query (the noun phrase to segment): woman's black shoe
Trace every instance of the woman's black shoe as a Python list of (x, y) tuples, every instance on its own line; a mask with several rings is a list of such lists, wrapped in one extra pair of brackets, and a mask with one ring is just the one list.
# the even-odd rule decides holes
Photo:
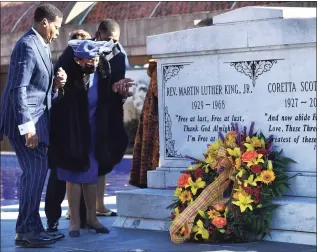
[(92, 229), (96, 231), (96, 233), (108, 234), (110, 231), (104, 226), (98, 228), (94, 228), (92, 225), (88, 224), (86, 224), (86, 226), (89, 230), (89, 232), (91, 228)]
[(69, 231), (69, 236), (72, 237), (79, 237), (80, 235), (80, 231), (78, 230), (71, 230), (73, 231)]

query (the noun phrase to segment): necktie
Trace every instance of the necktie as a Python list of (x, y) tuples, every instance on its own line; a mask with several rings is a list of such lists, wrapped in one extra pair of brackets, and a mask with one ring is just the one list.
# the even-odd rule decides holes
[(51, 61), (51, 54), (50, 49), (46, 44), (45, 48), (49, 58)]

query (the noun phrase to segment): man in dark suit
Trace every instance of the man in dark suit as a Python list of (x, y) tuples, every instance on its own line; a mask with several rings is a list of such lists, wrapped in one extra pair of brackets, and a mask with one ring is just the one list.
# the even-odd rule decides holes
[[(126, 53), (123, 48), (119, 42), (120, 36), (120, 26), (115, 20), (111, 19), (105, 19), (100, 23), (97, 31), (95, 35), (97, 41), (108, 41), (112, 40), (115, 44), (115, 49), (118, 53), (110, 60), (110, 63), (112, 71), (111, 84), (113, 84), (121, 79), (125, 78), (126, 69), (129, 65)], [(97, 192), (96, 203), (96, 212), (98, 216), (116, 216), (118, 215), (105, 207), (104, 198), (104, 194), (106, 183), (106, 174), (110, 173), (113, 167), (109, 167), (109, 169), (105, 170), (99, 169), (98, 178)], [(121, 84), (119, 92), (126, 98), (132, 95), (126, 89), (124, 85)], [(123, 115), (121, 121), (117, 123), (123, 124)], [(123, 103), (119, 106), (123, 106), (125, 99), (123, 99)], [(121, 109), (123, 112), (123, 107)]]
[(19, 39), (14, 48), (11, 57), (7, 82), (3, 92), (0, 110), (0, 136), (7, 136), (15, 151), (20, 166), (22, 170), (20, 181), (19, 215), (16, 225), (16, 237), (15, 241), (16, 245), (36, 247), (40, 247), (55, 243), (56, 237), (52, 236), (45, 233), (39, 213), (39, 208), (42, 192), (48, 169), (47, 160), (47, 147), (49, 143), (49, 112), (51, 105), (51, 101), (53, 94), (59, 87), (63, 86), (66, 80), (66, 74), (61, 68), (53, 80), (53, 68), (50, 51), (48, 44), (55, 40), (59, 34), (59, 29), (61, 26), (63, 15), (56, 7), (50, 4), (42, 4), (35, 10), (33, 27)]

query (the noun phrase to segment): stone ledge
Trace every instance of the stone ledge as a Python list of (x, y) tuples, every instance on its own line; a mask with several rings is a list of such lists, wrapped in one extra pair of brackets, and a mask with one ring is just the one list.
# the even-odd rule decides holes
[(293, 243), (316, 246), (317, 244), (317, 240), (316, 242), (317, 237), (316, 233), (300, 232), (293, 231), (277, 230), (271, 230), (271, 237), (267, 236), (265, 239), (266, 241), (279, 242)]
[(117, 212), (119, 216), (134, 217), (144, 218), (149, 219), (168, 219), (170, 216), (170, 209), (165, 209), (168, 205), (172, 204), (173, 199), (174, 199), (172, 190), (140, 189), (135, 190), (117, 192)]
[(255, 21), (267, 19), (290, 18), (305, 18), (316, 17), (316, 12), (315, 8), (304, 8), (282, 7), (267, 7), (251, 6), (249, 7), (245, 7), (241, 8), (228, 12), (213, 17), (213, 24), (222, 24), (236, 22), (251, 21)]
[[(121, 217), (127, 217), (141, 219), (147, 219), (169, 221), (170, 219), (171, 210), (165, 208), (172, 203), (175, 198), (173, 196), (173, 190), (151, 189), (137, 189), (139, 190), (125, 191), (117, 193), (117, 203), (118, 215)], [(316, 199), (307, 197), (284, 197), (275, 200), (276, 203), (281, 205), (274, 215), (271, 224), (271, 228), (283, 230), (307, 232), (316, 233)]]
[(152, 230), (161, 231), (168, 231), (170, 227), (171, 223), (171, 221), (167, 220), (147, 219), (142, 218), (126, 217), (122, 217), (118, 216), (112, 226), (115, 227), (125, 228), (138, 229)]
[[(285, 46), (302, 44), (303, 48), (307, 44), (316, 43), (316, 18), (308, 18), (304, 19), (276, 19), (265, 21), (242, 23), (234, 23), (222, 25), (217, 25), (162, 34), (147, 37), (147, 54), (155, 57), (158, 59), (170, 54), (183, 56), (187, 53), (195, 55), (203, 51), (209, 51), (209, 54), (214, 54), (231, 49), (239, 51), (245, 48), (256, 48), (261, 47), (262, 51), (266, 47), (283, 45)], [(200, 43), (193, 44), (192, 41), (196, 41), (199, 36), (201, 39)]]
[[(137, 229), (142, 229), (156, 231), (167, 231), (168, 233), (171, 223), (171, 221), (164, 220), (150, 219), (137, 218), (129, 217), (117, 217), (116, 221), (111, 225), (114, 227), (124, 228)], [(271, 229), (271, 236), (267, 236), (264, 240), (275, 242), (283, 242), (310, 245), (316, 246), (316, 233), (301, 232), (293, 231), (279, 230)]]

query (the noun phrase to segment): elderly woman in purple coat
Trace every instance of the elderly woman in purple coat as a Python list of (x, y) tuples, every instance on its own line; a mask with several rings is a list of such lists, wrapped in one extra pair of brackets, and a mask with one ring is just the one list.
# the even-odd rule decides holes
[(59, 95), (52, 107), (51, 118), (51, 141), (48, 153), (50, 167), (57, 167), (58, 179), (66, 181), (67, 195), (71, 217), (69, 235), (75, 237), (80, 236), (80, 199), (82, 189), (87, 213), (86, 227), (93, 229), (98, 233), (109, 233), (108, 229), (99, 222), (96, 216), (96, 191), (98, 179), (98, 174), (101, 169), (108, 169), (121, 160), (125, 152), (128, 140), (123, 124), (123, 113), (122, 109), (123, 99), (129, 95), (128, 89), (131, 85), (131, 79), (117, 80), (116, 85), (111, 85), (112, 71), (109, 61), (117, 54), (113, 42), (98, 42), (90, 40), (71, 40), (68, 47), (60, 58), (68, 78), (63, 90), (59, 90)]

